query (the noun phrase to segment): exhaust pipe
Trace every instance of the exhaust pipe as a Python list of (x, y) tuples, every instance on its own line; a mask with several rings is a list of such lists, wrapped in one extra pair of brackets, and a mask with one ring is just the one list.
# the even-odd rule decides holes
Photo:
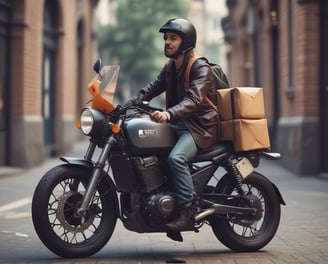
[(213, 204), (210, 208), (206, 209), (195, 216), (195, 221), (197, 222), (211, 215), (216, 214), (226, 214), (247, 215), (255, 215), (257, 214), (257, 210), (254, 208), (248, 208), (232, 206), (225, 205), (219, 204)]
[(197, 222), (206, 217), (210, 215), (213, 215), (214, 214), (216, 210), (213, 208), (209, 208), (211, 209), (206, 209), (206, 210), (200, 213), (195, 216), (195, 222)]

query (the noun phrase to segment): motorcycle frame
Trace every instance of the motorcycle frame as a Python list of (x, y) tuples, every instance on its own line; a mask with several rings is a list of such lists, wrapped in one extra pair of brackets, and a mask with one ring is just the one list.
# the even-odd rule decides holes
[[(91, 139), (84, 157), (84, 159), (81, 159), (62, 157), (61, 160), (70, 164), (84, 166), (92, 170), (88, 185), (80, 207), (76, 212), (83, 217), (86, 212), (95, 189), (100, 180), (103, 175), (103, 170), (105, 166), (112, 144), (116, 142), (114, 135), (111, 135), (103, 146), (96, 163), (92, 161), (98, 142)], [(226, 158), (227, 153), (224, 153), (219, 156), (215, 157), (213, 161), (204, 166), (197, 166), (197, 163), (193, 163), (194, 172), (192, 174), (196, 189), (203, 189), (212, 177), (214, 172), (220, 167), (218, 162)], [(254, 209), (250, 209), (220, 204), (215, 204), (208, 201), (209, 208), (195, 216), (195, 220), (200, 221), (210, 215), (215, 214), (225, 214), (230, 213), (235, 214), (254, 213)], [(134, 218), (133, 224), (126, 223), (119, 213), (121, 219), (125, 224), (127, 229), (139, 232), (149, 232), (162, 231), (155, 228), (155, 229), (148, 227), (146, 223), (144, 223), (138, 212)], [(108, 174), (107, 181), (111, 182), (109, 185), (113, 192), (118, 192), (117, 187)], [(119, 208), (118, 199), (116, 202), (117, 208)], [(135, 196), (142, 194), (134, 193)], [(139, 221), (139, 225), (135, 223)]]

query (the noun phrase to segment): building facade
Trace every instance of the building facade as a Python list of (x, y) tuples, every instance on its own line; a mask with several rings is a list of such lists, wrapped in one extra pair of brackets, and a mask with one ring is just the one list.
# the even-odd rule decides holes
[(264, 88), (266, 111), (270, 126), (271, 138), (273, 149), (281, 152), (283, 165), (293, 171), (300, 174), (315, 174), (328, 172), (328, 105), (328, 78), (327, 74), (328, 66), (328, 58), (326, 48), (328, 44), (328, 2), (323, 0), (270, 0), (266, 1), (252, 0), (227, 0), (226, 3), (230, 14), (222, 20), (227, 46), (227, 55), (230, 79), (232, 86), (255, 86)]
[(223, 17), (227, 15), (227, 10), (224, 0), (190, 0), (190, 11), (188, 15), (188, 19), (195, 25), (197, 32), (197, 38), (196, 51), (198, 55), (207, 57), (209, 61), (219, 64), (226, 71), (226, 67), (225, 46), (223, 32), (220, 22)]
[(74, 125), (79, 113), (82, 102), (86, 102), (87, 94), (86, 86), (92, 75), (92, 64), (96, 57), (96, 51), (94, 27), (94, 10), (98, 0), (0, 0), (0, 143), (0, 166), (11, 166), (30, 167), (41, 163), (46, 157), (63, 153), (72, 147), (73, 142), (78, 139), (80, 133)]

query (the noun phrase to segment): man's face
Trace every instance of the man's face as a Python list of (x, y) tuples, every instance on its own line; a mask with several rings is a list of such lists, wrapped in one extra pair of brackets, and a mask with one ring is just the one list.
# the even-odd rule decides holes
[(182, 37), (176, 33), (170, 32), (169, 31), (164, 33), (164, 43), (165, 41), (164, 52), (165, 56), (169, 57), (170, 58), (175, 58), (178, 50), (182, 41)]

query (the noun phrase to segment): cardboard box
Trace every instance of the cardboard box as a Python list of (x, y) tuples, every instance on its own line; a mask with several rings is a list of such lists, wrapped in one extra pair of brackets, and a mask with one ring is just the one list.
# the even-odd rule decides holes
[(258, 119), (254, 120), (244, 119), (234, 119), (236, 120), (225, 121), (221, 122), (221, 128), (222, 140), (233, 141), (234, 149), (237, 152), (254, 150), (259, 149), (266, 149), (270, 148), (270, 142), (267, 123), (267, 119)]
[(235, 88), (221, 89), (217, 90), (217, 102), (220, 116), (221, 120), (225, 121), (233, 119), (263, 119), (265, 116), (264, 105), (263, 92), (263, 88), (251, 87), (233, 87)]
[(235, 151), (245, 151), (259, 149), (266, 149), (270, 148), (270, 142), (267, 123), (266, 119), (251, 120), (241, 119), (236, 119), (238, 120), (233, 120), (234, 124), (234, 147)]

